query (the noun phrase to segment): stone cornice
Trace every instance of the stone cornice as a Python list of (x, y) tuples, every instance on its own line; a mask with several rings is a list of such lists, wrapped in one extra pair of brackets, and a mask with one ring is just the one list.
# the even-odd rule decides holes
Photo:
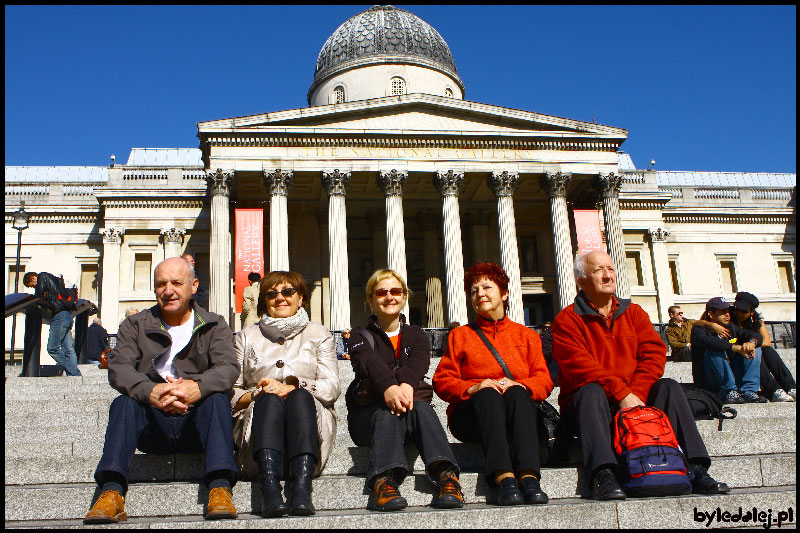
[(202, 209), (206, 203), (202, 197), (195, 199), (123, 199), (104, 201), (102, 205), (106, 208), (137, 208), (160, 209), (174, 209), (187, 208)]
[(776, 213), (768, 214), (755, 215), (743, 213), (739, 214), (725, 213), (708, 213), (704, 214), (696, 213), (663, 212), (664, 221), (669, 224), (686, 223), (708, 224), (719, 223), (752, 224), (779, 224), (786, 225), (795, 223), (796, 218), (793, 214), (789, 215)]

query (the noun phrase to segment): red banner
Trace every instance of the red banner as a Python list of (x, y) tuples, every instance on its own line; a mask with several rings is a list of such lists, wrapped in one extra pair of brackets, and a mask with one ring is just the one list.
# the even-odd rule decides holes
[(599, 211), (595, 210), (582, 210), (574, 209), (574, 216), (578, 245), (578, 255), (596, 251), (606, 251), (602, 238), (599, 216)]
[(257, 272), (264, 276), (263, 227), (263, 209), (235, 209), (235, 226), (236, 230), (235, 259), (235, 312), (242, 313), (243, 291), (249, 284), (248, 275), (252, 272)]

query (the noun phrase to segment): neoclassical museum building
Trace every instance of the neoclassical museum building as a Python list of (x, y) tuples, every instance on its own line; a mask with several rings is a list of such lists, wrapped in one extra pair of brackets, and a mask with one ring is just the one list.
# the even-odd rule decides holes
[(51, 271), (78, 285), (80, 296), (97, 303), (105, 327), (114, 334), (127, 309), (154, 306), (152, 272), (161, 260), (187, 252), (195, 256), (201, 287), (208, 291), (208, 307), (240, 329), (237, 302), (249, 271), (296, 270), (308, 280), (311, 317), (334, 330), (365, 323), (364, 284), (373, 269), (389, 266), (406, 277), (413, 292), (406, 312), (410, 323), (442, 328), (452, 321), (468, 322), (473, 316), (463, 288), (463, 271), (478, 260), (500, 263), (510, 276), (510, 318), (533, 325), (551, 318), (576, 297), (573, 264), (577, 250), (607, 249), (618, 268), (618, 294), (643, 306), (654, 322), (667, 322), (667, 306), (679, 303), (688, 316), (698, 316), (709, 298), (745, 290), (758, 295), (766, 320), (795, 320), (796, 174), (665, 171), (638, 168), (622, 149), (628, 133), (625, 129), (469, 101), (448, 45), (436, 30), (412, 13), (389, 6), (376, 6), (346, 20), (323, 44), (308, 93), (308, 107), (197, 123), (199, 146), (187, 148), (132, 148), (126, 163), (100, 167), (5, 167), (5, 240), (6, 294), (13, 292), (18, 233), (11, 224), (21, 201), (31, 217), (22, 238), (20, 271)]

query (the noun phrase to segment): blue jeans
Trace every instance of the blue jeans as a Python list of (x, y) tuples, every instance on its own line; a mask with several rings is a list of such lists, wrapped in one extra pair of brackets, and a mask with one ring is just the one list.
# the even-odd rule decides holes
[(730, 390), (738, 389), (743, 393), (757, 393), (760, 385), (761, 348), (757, 348), (754, 356), (751, 360), (738, 353), (734, 353), (732, 360), (729, 363), (726, 352), (715, 352), (708, 350), (704, 353), (703, 363), (705, 383), (709, 390), (723, 396)]
[(80, 376), (81, 374), (77, 366), (77, 355), (74, 348), (74, 341), (71, 332), (73, 324), (73, 317), (71, 313), (65, 310), (57, 313), (51, 318), (49, 336), (47, 346), (47, 351), (57, 364), (62, 367), (68, 376)]
[[(238, 467), (234, 458), (233, 425), (230, 403), (225, 393), (214, 393), (202, 399), (184, 415), (172, 415), (123, 395), (117, 397), (111, 404), (102, 457), (95, 472), (95, 479), (101, 487), (104, 482), (104, 472), (111, 471), (122, 475), (127, 483), (129, 471), (129, 463), (137, 448), (143, 452), (158, 455), (166, 455), (174, 453), (197, 453), (205, 451), (204, 477), (207, 485), (214, 478), (225, 477), (234, 485), (238, 476)], [(127, 485), (122, 488), (127, 491)]]

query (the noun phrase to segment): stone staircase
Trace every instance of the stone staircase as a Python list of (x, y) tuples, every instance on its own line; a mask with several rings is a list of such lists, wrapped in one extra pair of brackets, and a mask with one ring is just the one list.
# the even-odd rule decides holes
[[(335, 404), (339, 420), (336, 445), (322, 476), (314, 481), (314, 502), (318, 510), (316, 516), (261, 519), (258, 484), (241, 481), (234, 489), (234, 501), (240, 514), (237, 521), (205, 522), (202, 517), (208, 492), (199, 482), (202, 476), (202, 455), (150, 456), (137, 452), (131, 463), (131, 486), (125, 502), (129, 521), (112, 527), (384, 528), (521, 527), (584, 528), (705, 527), (709, 517), (701, 518), (701, 513), (749, 511), (755, 507), (776, 522), (780, 511), (793, 510), (791, 523), (796, 522), (796, 403), (737, 405), (738, 418), (724, 422), (723, 431), (718, 433), (716, 421), (698, 421), (698, 426), (714, 462), (709, 473), (734, 488), (729, 495), (626, 500), (618, 502), (597, 502), (581, 498), (587, 494), (586, 479), (579, 467), (542, 469), (542, 487), (552, 497), (549, 505), (502, 508), (493, 505), (494, 491), (487, 488), (482, 472), (483, 458), (479, 445), (460, 443), (448, 433), (455, 455), (463, 470), (461, 478), (467, 505), (461, 510), (440, 511), (429, 507), (435, 488), (425, 475), (421, 457), (411, 444), (405, 449), (414, 470), (399, 489), (410, 505), (404, 512), (387, 514), (365, 511), (368, 496), (364, 489), (369, 450), (354, 446), (347, 431), (344, 395)], [(102, 451), (109, 404), (118, 393), (108, 386), (106, 372), (88, 365), (80, 366), (84, 377), (18, 378), (19, 367), (6, 367), (5, 404), (5, 527), (80, 527), (96, 491), (92, 476)], [(666, 376), (691, 383), (690, 363), (667, 363)], [(343, 392), (354, 377), (349, 362), (340, 360), (339, 366)], [(796, 375), (796, 356), (794, 348), (780, 351), (791, 371)], [(758, 525), (762, 522), (719, 522), (712, 518), (711, 527)], [(435, 397), (434, 406), (446, 429), (445, 404)], [(556, 405), (557, 388), (548, 400)], [(439, 360), (433, 359), (430, 374)]]

